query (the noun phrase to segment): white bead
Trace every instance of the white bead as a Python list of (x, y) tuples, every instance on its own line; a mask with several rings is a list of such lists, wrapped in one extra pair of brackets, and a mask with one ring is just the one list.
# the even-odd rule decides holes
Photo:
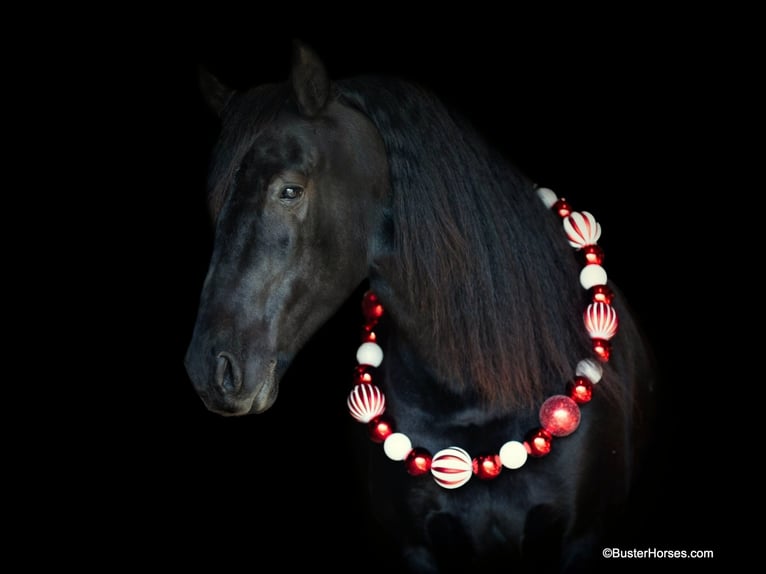
[(524, 465), (527, 459), (528, 455), (526, 448), (520, 441), (509, 441), (504, 444), (499, 451), (499, 455), (501, 462), (506, 468), (513, 469), (517, 469)]
[(558, 199), (557, 195), (550, 188), (541, 187), (536, 190), (538, 196), (542, 201), (547, 208), (551, 208), (555, 204)]
[(358, 363), (364, 365), (369, 365), (377, 368), (381, 363), (383, 358), (383, 352), (379, 345), (373, 342), (365, 342), (358, 348), (356, 356)]
[(577, 376), (583, 376), (589, 379), (594, 384), (598, 383), (601, 379), (603, 374), (603, 368), (593, 359), (584, 359), (579, 361), (575, 370)]
[(457, 488), (465, 484), (471, 478), (473, 471), (473, 467), (471, 457), (464, 449), (454, 446), (442, 450), (435, 454), (432, 459), (431, 472), (434, 479), (440, 486), (449, 489)]
[(580, 274), (580, 283), (586, 290), (596, 285), (606, 285), (607, 281), (607, 274), (603, 267), (597, 264), (587, 264), (582, 270)]
[(393, 433), (385, 439), (383, 444), (384, 452), (391, 460), (398, 461), (404, 460), (412, 449), (412, 445), (410, 440), (404, 433)]

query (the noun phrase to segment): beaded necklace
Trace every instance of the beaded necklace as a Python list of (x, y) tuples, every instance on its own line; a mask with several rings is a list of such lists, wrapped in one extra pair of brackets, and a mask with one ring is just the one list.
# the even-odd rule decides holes
[(574, 377), (566, 383), (564, 394), (553, 395), (544, 401), (539, 410), (540, 426), (530, 430), (522, 440), (510, 440), (502, 445), (496, 453), (471, 457), (465, 449), (452, 445), (433, 454), (421, 447), (414, 447), (405, 433), (395, 431), (393, 420), (385, 414), (386, 402), (384, 393), (373, 381), (371, 367), (378, 368), (384, 357), (373, 330), (384, 313), (383, 306), (371, 290), (363, 294), (362, 309), (364, 319), (362, 342), (356, 353), (357, 365), (354, 376), (354, 386), (346, 400), (350, 414), (357, 422), (368, 424), (371, 440), (383, 444), (384, 453), (392, 460), (404, 462), (407, 472), (414, 477), (430, 473), (437, 484), (447, 489), (457, 488), (468, 482), (473, 475), (483, 480), (495, 479), (504, 468), (514, 470), (521, 468), (529, 457), (543, 457), (550, 452), (554, 437), (568, 436), (578, 428), (580, 421), (580, 407), (591, 400), (594, 385), (600, 381), (603, 373), (601, 365), (609, 360), (611, 349), (609, 341), (617, 332), (618, 322), (617, 315), (611, 304), (614, 295), (607, 285), (607, 274), (601, 265), (604, 255), (597, 242), (601, 234), (600, 225), (590, 213), (573, 211), (565, 199), (559, 198), (549, 188), (537, 188), (537, 194), (544, 204), (561, 218), (569, 244), (583, 255), (585, 263), (580, 274), (580, 283), (589, 293), (589, 302), (583, 315), (584, 326), (592, 342), (594, 357), (584, 358), (576, 364)]

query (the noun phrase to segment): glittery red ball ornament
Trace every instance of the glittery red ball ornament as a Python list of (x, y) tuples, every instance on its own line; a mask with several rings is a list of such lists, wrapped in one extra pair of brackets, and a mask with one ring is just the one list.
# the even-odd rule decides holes
[(353, 381), (354, 385), (361, 384), (371, 384), (373, 381), (373, 373), (375, 372), (375, 368), (370, 365), (360, 365), (362, 364), (356, 366), (354, 370)]
[(605, 285), (595, 285), (589, 289), (589, 295), (591, 299), (594, 303), (599, 303), (611, 304), (614, 299), (614, 294), (612, 290)]
[(604, 258), (604, 254), (603, 249), (599, 246), (595, 244), (585, 245), (581, 250), (581, 254), (584, 259), (585, 264), (597, 264), (602, 265)]
[(589, 379), (583, 376), (577, 376), (567, 383), (566, 388), (567, 395), (580, 405), (588, 402), (592, 399), (593, 384)]
[(551, 209), (561, 217), (564, 218), (569, 216), (572, 212), (571, 206), (568, 203), (564, 198), (560, 198), (552, 205)]
[(600, 361), (605, 362), (609, 360), (611, 353), (611, 346), (609, 342), (605, 340), (601, 339), (592, 339), (592, 343), (594, 352), (596, 356)]
[(550, 452), (552, 444), (552, 436), (548, 431), (541, 427), (530, 432), (526, 438), (524, 444), (530, 456), (535, 457), (541, 457), (546, 455)]
[(499, 455), (483, 455), (477, 457), (472, 460), (473, 473), (481, 479), (486, 480), (496, 478), (500, 473), (502, 469), (502, 464)]
[(425, 474), (429, 472), (431, 468), (432, 458), (431, 454), (426, 450), (420, 447), (415, 447), (407, 455), (404, 461), (407, 472), (413, 476), (417, 476)]
[(554, 395), (546, 400), (540, 408), (539, 419), (542, 427), (552, 435), (558, 437), (567, 436), (576, 430), (580, 422), (580, 411), (579, 407), (575, 401), (569, 397), (564, 395)]
[(394, 426), (392, 421), (384, 415), (382, 415), (368, 422), (369, 427), (370, 437), (373, 442), (380, 443), (384, 442), (386, 438), (394, 432)]

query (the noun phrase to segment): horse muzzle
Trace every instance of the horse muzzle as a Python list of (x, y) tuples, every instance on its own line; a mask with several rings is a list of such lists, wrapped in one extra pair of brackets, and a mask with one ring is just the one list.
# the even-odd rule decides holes
[(236, 358), (232, 353), (221, 351), (215, 354), (213, 362), (201, 365), (191, 350), (187, 354), (185, 362), (187, 372), (198, 394), (207, 408), (211, 411), (224, 416), (237, 416), (261, 413), (269, 409), (276, 401), (279, 385), (278, 361), (274, 359), (259, 360), (251, 359), (244, 363)]

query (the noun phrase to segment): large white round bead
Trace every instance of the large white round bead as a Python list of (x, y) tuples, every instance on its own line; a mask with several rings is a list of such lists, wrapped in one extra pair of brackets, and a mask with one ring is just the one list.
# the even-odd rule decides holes
[(404, 460), (412, 449), (411, 441), (404, 433), (393, 433), (385, 439), (383, 444), (384, 452), (391, 460), (398, 461)]
[(347, 404), (349, 411), (353, 418), (362, 423), (367, 423), (376, 417), (381, 415), (385, 410), (385, 397), (383, 392), (374, 384), (363, 383), (354, 386), (347, 399)]
[(471, 478), (473, 470), (471, 457), (464, 449), (454, 446), (441, 450), (432, 457), (431, 472), (436, 482), (441, 486), (448, 489), (458, 488), (464, 484)]
[(538, 196), (546, 207), (551, 209), (558, 199), (557, 195), (550, 188), (541, 187), (536, 190)]
[(517, 469), (524, 465), (527, 459), (528, 455), (526, 448), (520, 441), (509, 441), (504, 444), (499, 451), (499, 455), (501, 462), (506, 468), (513, 469)]
[(603, 368), (593, 359), (584, 359), (579, 361), (576, 367), (575, 372), (577, 376), (583, 376), (589, 379), (594, 384), (598, 383), (601, 379), (603, 374)]
[(597, 264), (588, 264), (581, 270), (580, 277), (580, 283), (586, 290), (596, 285), (606, 285), (607, 281), (607, 274), (603, 267)]
[(383, 358), (383, 352), (379, 345), (373, 342), (365, 342), (358, 348), (356, 356), (358, 363), (362, 365), (369, 365), (377, 368), (381, 363)]

